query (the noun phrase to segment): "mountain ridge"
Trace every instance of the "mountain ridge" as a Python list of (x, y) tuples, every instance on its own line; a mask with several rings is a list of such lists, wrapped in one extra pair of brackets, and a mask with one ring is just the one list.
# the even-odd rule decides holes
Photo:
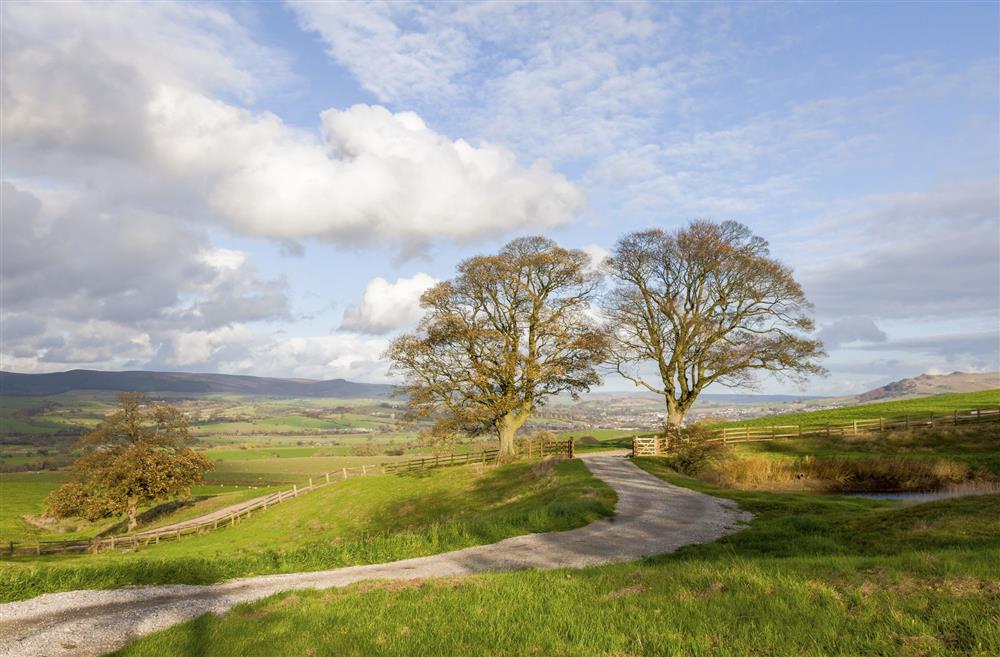
[(926, 396), (951, 393), (970, 392), (1000, 388), (1000, 372), (974, 373), (955, 372), (939, 375), (931, 374), (923, 374), (910, 378), (905, 378), (865, 392), (856, 396), (857, 400), (862, 403), (916, 396)]
[(381, 398), (388, 397), (395, 387), (390, 385), (352, 382), (344, 379), (315, 380), (296, 378), (261, 377), (244, 375), (205, 373), (144, 371), (108, 371), (76, 369), (63, 372), (32, 374), (0, 371), (0, 395), (21, 396), (44, 396), (76, 391), (127, 391), (188, 393), (192, 394), (231, 393), (283, 397)]

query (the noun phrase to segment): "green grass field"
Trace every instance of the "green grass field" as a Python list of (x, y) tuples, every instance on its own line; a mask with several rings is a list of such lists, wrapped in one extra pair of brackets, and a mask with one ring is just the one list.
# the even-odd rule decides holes
[(379, 562), (436, 553), (491, 542), (522, 533), (567, 529), (586, 524), (613, 511), (615, 492), (595, 478), (579, 460), (536, 464), (519, 463), (477, 472), (475, 467), (444, 468), (415, 475), (359, 478), (336, 484), (292, 500), (230, 528), (174, 542), (152, 545), (132, 553), (109, 552), (93, 555), (58, 555), (10, 559), (0, 562), (0, 600), (22, 599), (50, 591), (157, 583), (206, 583), (243, 575), (322, 569), (347, 565)]
[[(0, 550), (10, 542), (31, 544), (37, 541), (50, 541), (88, 539), (104, 533), (120, 533), (125, 529), (120, 519), (114, 518), (93, 522), (80, 519), (63, 520), (46, 527), (35, 526), (22, 519), (24, 515), (37, 516), (42, 515), (44, 499), (53, 490), (68, 479), (68, 474), (60, 471), (47, 472), (7, 473), (0, 476)], [(262, 486), (223, 486), (207, 484), (192, 487), (191, 500), (183, 503), (158, 505), (154, 511), (146, 506), (142, 528), (147, 529), (177, 522), (255, 497), (267, 494), (275, 489)]]
[(945, 415), (957, 410), (980, 408), (1000, 408), (1000, 389), (986, 391), (949, 394), (875, 403), (816, 411), (784, 414), (753, 419), (722, 423), (712, 426), (747, 426), (798, 425), (805, 427), (818, 427), (828, 425), (843, 425), (855, 420), (875, 419), (882, 418), (888, 421), (902, 420), (908, 416), (914, 419), (921, 416), (936, 415)]
[(677, 476), (665, 468), (663, 459), (638, 458), (639, 466), (670, 482), (735, 500), (756, 516), (748, 528), (721, 540), (635, 563), (578, 570), (536, 571), (406, 583), (362, 583), (342, 590), (296, 592), (241, 606), (224, 616), (207, 615), (135, 642), (114, 655), (133, 657), (195, 654), (207, 656), (494, 656), (537, 655), (599, 657), (678, 656), (854, 657), (859, 655), (902, 656), (994, 656), (1000, 648), (1000, 496), (969, 497), (912, 506), (853, 498), (729, 491)]

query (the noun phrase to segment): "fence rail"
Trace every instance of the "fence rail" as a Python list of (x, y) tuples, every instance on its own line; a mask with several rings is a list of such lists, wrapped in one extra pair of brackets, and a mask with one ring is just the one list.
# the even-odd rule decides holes
[[(957, 410), (945, 415), (928, 415), (906, 416), (902, 419), (870, 418), (852, 420), (846, 424), (803, 427), (799, 425), (761, 425), (737, 427), (723, 427), (709, 432), (712, 436), (706, 442), (724, 445), (806, 437), (857, 436), (861, 434), (903, 429), (925, 429), (944, 426), (956, 426), (980, 422), (1000, 422), (1000, 408), (977, 408)], [(662, 436), (637, 436), (633, 438), (632, 447), (633, 456), (665, 454), (684, 441), (682, 437), (666, 435)]]
[[(395, 474), (447, 466), (496, 461), (498, 448), (463, 454), (447, 454), (415, 458), (399, 462), (346, 467), (310, 479), (307, 486), (293, 485), (291, 489), (283, 490), (255, 500), (245, 506), (224, 515), (208, 514), (205, 520), (194, 519), (180, 523), (176, 528), (153, 529), (124, 535), (74, 541), (37, 541), (32, 544), (9, 542), (1, 549), (4, 556), (49, 554), (67, 552), (96, 552), (104, 549), (127, 550), (201, 534), (229, 526), (233, 526), (257, 512), (261, 512), (298, 496), (350, 478), (384, 474)], [(572, 439), (565, 441), (526, 441), (521, 444), (523, 455), (528, 458), (561, 455), (574, 456), (574, 445)]]

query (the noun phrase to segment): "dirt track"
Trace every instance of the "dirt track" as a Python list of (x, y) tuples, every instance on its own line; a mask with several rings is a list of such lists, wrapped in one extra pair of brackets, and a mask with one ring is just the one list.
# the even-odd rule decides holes
[(368, 579), (407, 579), (452, 576), (533, 568), (581, 567), (632, 560), (645, 556), (670, 552), (686, 545), (711, 541), (737, 530), (750, 517), (732, 502), (670, 485), (645, 472), (620, 455), (596, 454), (582, 457), (592, 472), (618, 493), (615, 516), (575, 530), (526, 535), (448, 553), (388, 563), (341, 568), (333, 570), (245, 578), (208, 586), (172, 585), (137, 587), (104, 591), (78, 591), (49, 594), (25, 601), (0, 605), (0, 657), (26, 657), (59, 655), (90, 656), (116, 649), (141, 636), (209, 612), (222, 614), (237, 604), (296, 589), (337, 587)]

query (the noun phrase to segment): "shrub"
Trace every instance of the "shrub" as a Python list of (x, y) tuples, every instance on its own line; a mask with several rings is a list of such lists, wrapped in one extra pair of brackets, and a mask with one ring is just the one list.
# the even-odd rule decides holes
[(709, 441), (712, 435), (702, 427), (698, 425), (682, 429), (667, 429), (671, 434), (671, 440), (673, 447), (667, 458), (670, 466), (677, 471), (691, 476), (695, 476), (726, 459), (729, 453), (728, 448)]

